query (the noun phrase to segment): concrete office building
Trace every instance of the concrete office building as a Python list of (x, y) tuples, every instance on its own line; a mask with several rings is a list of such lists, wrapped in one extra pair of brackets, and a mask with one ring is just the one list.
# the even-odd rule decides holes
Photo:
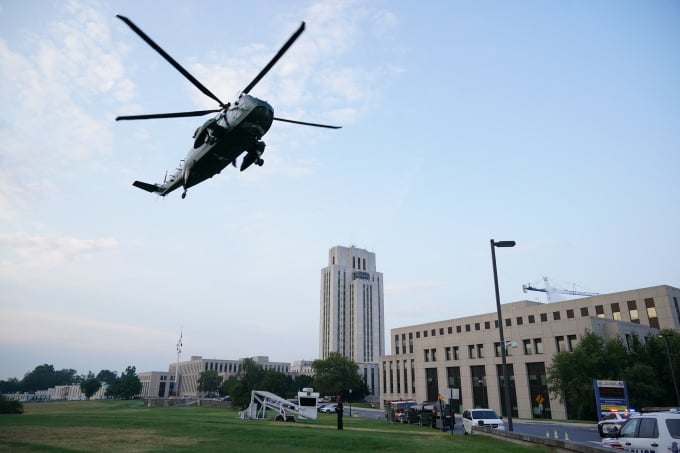
[(373, 398), (378, 400), (379, 390), (379, 358), (385, 353), (384, 338), (384, 298), (382, 273), (376, 271), (376, 263), (375, 254), (359, 248), (336, 246), (329, 250), (328, 266), (321, 269), (319, 357), (325, 360), (331, 352), (336, 352), (356, 362)]
[[(572, 350), (587, 329), (607, 339), (620, 337), (626, 343), (633, 335), (644, 336), (658, 333), (659, 329), (680, 330), (680, 289), (665, 285), (657, 286), (546, 304), (537, 302), (523, 301), (503, 304), (501, 308), (505, 341), (513, 344), (507, 348), (510, 398), (513, 415), (524, 418), (539, 417), (567, 419), (566, 408), (557, 399), (553, 399), (547, 389), (546, 372), (556, 352)], [(382, 402), (401, 399), (413, 399), (417, 401), (433, 401), (448, 388), (458, 388), (460, 409), (474, 407), (491, 407), (506, 415), (497, 312), (391, 329), (392, 354), (380, 358)]]
[[(171, 396), (188, 397), (197, 397), (202, 396), (198, 389), (198, 380), (203, 371), (214, 370), (225, 380), (237, 374), (241, 369), (244, 358), (236, 360), (214, 359), (205, 359), (200, 356), (191, 356), (190, 360), (170, 364), (167, 372), (152, 371), (139, 373), (139, 377), (142, 384), (141, 397), (154, 397), (166, 398)], [(256, 356), (251, 359), (265, 370), (273, 370), (286, 374), (290, 373), (290, 363), (284, 362), (270, 362), (268, 356)], [(179, 390), (175, 396), (175, 378), (177, 374), (179, 386)]]

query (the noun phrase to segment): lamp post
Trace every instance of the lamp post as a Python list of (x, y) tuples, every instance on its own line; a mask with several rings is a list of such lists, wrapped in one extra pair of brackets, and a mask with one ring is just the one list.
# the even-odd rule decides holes
[(673, 366), (670, 349), (669, 342), (669, 338), (673, 335), (670, 333), (660, 333), (658, 336), (663, 338), (665, 340), (665, 344), (671, 373), (672, 379), (677, 401), (680, 407), (680, 393), (678, 392), (678, 388), (674, 371)]
[(502, 366), (504, 385), (504, 394), (507, 412), (508, 422), (508, 430), (513, 432), (512, 413), (509, 385), (509, 379), (506, 356), (506, 349), (504, 335), (499, 291), (495, 251), (495, 247), (514, 247), (517, 243), (514, 241), (494, 241), (493, 239), (490, 240), (494, 280), (499, 332), (501, 348)]
[(352, 400), (351, 395), (352, 397), (352, 390), (350, 387), (349, 392), (349, 407), (350, 405), (349, 412), (349, 417), (353, 416), (352, 415)]

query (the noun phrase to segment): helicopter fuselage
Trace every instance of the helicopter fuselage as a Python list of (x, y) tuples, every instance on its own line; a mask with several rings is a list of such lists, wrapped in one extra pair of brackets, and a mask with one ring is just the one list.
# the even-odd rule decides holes
[(267, 102), (249, 95), (243, 95), (233, 104), (229, 104), (215, 116), (204, 123), (194, 133), (194, 144), (173, 175), (168, 176), (162, 184), (151, 184), (135, 181), (134, 185), (148, 191), (164, 196), (181, 187), (187, 189), (219, 173), (230, 164), (236, 165), (236, 161), (243, 153), (247, 153), (241, 165), (241, 172), (253, 164), (262, 165), (263, 161), (261, 158), (265, 145), (260, 139), (270, 129), (274, 115), (273, 108)]

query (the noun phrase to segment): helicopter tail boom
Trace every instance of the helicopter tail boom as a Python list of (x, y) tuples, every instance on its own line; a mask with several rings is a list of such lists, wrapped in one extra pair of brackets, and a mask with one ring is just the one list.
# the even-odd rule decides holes
[(160, 193), (161, 189), (158, 185), (146, 183), (141, 181), (133, 181), (133, 186), (137, 187), (146, 191), (153, 193)]

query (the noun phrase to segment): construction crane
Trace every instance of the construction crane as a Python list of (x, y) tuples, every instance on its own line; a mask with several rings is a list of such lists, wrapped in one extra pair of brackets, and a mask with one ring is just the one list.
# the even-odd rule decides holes
[(551, 286), (546, 275), (543, 278), (545, 284), (545, 288), (539, 288), (535, 287), (530, 284), (523, 285), (523, 292), (525, 293), (529, 291), (543, 292), (545, 293), (549, 303), (551, 302), (551, 294), (563, 294), (579, 296), (595, 296), (600, 294), (598, 293), (581, 291), (571, 290), (562, 289)]

